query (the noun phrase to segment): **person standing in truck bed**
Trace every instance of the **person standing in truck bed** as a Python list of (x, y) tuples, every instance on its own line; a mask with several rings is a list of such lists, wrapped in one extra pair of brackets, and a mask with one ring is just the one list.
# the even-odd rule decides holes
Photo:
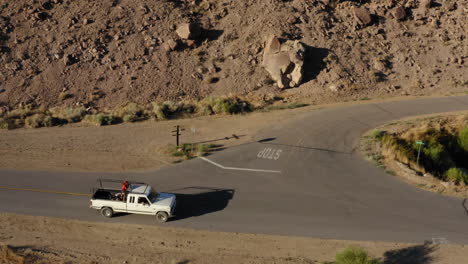
[(129, 182), (128, 181), (124, 181), (122, 184), (121, 188), (122, 194), (122, 201), (125, 201), (126, 196), (126, 192), (128, 188), (129, 184)]

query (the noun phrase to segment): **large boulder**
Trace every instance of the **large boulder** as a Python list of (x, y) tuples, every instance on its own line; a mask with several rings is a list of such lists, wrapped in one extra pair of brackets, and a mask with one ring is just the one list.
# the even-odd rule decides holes
[(359, 8), (354, 6), (353, 11), (354, 16), (358, 23), (365, 26), (371, 24), (372, 20), (371, 14), (370, 13), (367, 9), (363, 7)]
[(398, 6), (392, 10), (393, 17), (398, 20), (404, 20), (406, 18), (407, 14), (405, 8), (401, 6)]
[(176, 32), (180, 38), (188, 40), (196, 40), (201, 34), (201, 29), (198, 23), (183, 23), (178, 26)]
[(301, 42), (288, 40), (283, 43), (275, 36), (270, 36), (266, 42), (263, 59), (263, 66), (280, 88), (296, 87), (301, 83), (303, 75), (303, 68), (305, 47)]

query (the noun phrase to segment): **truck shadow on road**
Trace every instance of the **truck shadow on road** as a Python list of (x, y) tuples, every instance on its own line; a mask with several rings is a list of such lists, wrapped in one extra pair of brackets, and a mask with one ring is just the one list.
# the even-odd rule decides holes
[(189, 187), (176, 190), (170, 192), (175, 194), (177, 203), (175, 211), (175, 218), (171, 219), (174, 221), (207, 214), (220, 211), (226, 208), (229, 202), (234, 197), (235, 189), (223, 189), (203, 187)]

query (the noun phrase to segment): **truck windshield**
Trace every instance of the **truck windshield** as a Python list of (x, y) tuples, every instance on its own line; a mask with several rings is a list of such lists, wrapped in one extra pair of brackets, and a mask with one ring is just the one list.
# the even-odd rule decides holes
[(154, 190), (152, 190), (150, 194), (149, 192), (148, 199), (152, 202), (150, 203), (154, 203), (156, 200), (158, 196), (158, 193)]

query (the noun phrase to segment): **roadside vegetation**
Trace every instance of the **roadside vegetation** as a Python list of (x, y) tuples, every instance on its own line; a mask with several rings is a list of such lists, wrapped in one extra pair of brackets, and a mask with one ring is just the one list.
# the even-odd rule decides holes
[[(416, 124), (407, 121), (400, 124), (392, 124), (387, 127), (391, 130), (375, 130), (370, 133), (368, 137), (378, 145), (377, 150), (372, 151), (368, 140), (365, 149), (367, 159), (373, 162), (378, 166), (385, 167), (385, 161), (397, 161), (407, 167), (418, 175), (429, 175), (441, 182), (447, 182), (453, 185), (462, 187), (468, 185), (468, 115), (463, 115), (456, 117), (447, 117), (429, 118), (420, 120)], [(395, 131), (391, 126), (404, 126)], [(425, 185), (421, 183), (417, 185)]]
[(382, 263), (379, 259), (371, 257), (366, 251), (361, 248), (357, 247), (348, 247), (342, 251), (337, 253), (334, 262), (327, 262), (324, 264), (380, 264)]
[(2, 244), (1, 246), (0, 244), (0, 263), (18, 264), (31, 263), (47, 263), (41, 261), (34, 256), (30, 254), (26, 254), (19, 252), (20, 250), (11, 246)]
[[(406, 138), (393, 134), (386, 134), (376, 138), (380, 141), (384, 149), (383, 155), (408, 165), (412, 169), (421, 174), (429, 173), (433, 175), (437, 178), (444, 181), (450, 181), (456, 184), (468, 184), (468, 125), (461, 130), (451, 133), (447, 131), (431, 129), (414, 134), (411, 138)], [(418, 158), (418, 150), (421, 146), (419, 161)], [(425, 145), (420, 145), (416, 142), (421, 142)]]
[(180, 162), (183, 160), (188, 160), (197, 157), (205, 156), (214, 151), (218, 151), (223, 149), (223, 146), (218, 144), (212, 144), (190, 143), (185, 143), (178, 146), (170, 144), (163, 148), (163, 152), (167, 155), (177, 158), (174, 162)]
[(303, 104), (295, 103), (287, 105), (282, 104), (278, 105), (274, 105), (277, 98), (259, 103), (246, 100), (236, 96), (231, 96), (227, 97), (208, 97), (200, 101), (194, 102), (174, 102), (170, 101), (160, 102), (154, 102), (144, 106), (138, 105), (135, 103), (130, 103), (124, 106), (108, 110), (98, 110), (81, 106), (73, 107), (56, 107), (48, 109), (30, 104), (19, 106), (18, 108), (10, 110), (0, 109), (0, 128), (5, 129), (49, 127), (81, 122), (101, 126), (117, 124), (127, 122), (137, 122), (147, 120), (155, 120), (159, 121), (166, 120), (211, 115), (225, 115), (242, 114), (260, 110), (265, 111), (291, 109), (307, 106), (309, 104)]

